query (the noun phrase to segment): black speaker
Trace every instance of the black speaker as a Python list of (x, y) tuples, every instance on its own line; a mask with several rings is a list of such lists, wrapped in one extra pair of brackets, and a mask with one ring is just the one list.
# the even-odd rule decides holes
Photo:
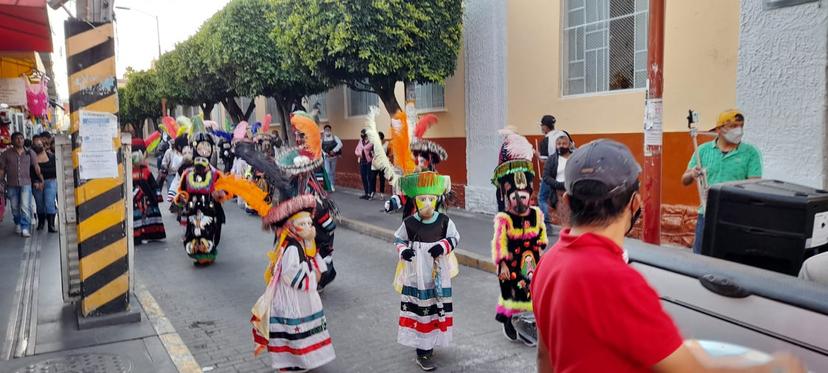
[(828, 191), (808, 187), (776, 180), (749, 180), (713, 185), (708, 192), (701, 254), (796, 276), (804, 260), (813, 255), (828, 250)]

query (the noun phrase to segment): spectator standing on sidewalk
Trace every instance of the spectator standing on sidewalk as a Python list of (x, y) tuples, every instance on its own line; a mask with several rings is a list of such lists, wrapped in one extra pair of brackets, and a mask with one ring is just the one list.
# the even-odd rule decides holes
[[(556, 118), (551, 115), (545, 115), (541, 118), (540, 125), (541, 130), (544, 136), (539, 145), (536, 151), (538, 156), (541, 161), (545, 165), (549, 157), (555, 155), (555, 139), (551, 136), (556, 133), (555, 128)], [(549, 218), (548, 211), (550, 206), (549, 202), (552, 192), (552, 188), (542, 179), (538, 196), (538, 205), (545, 218), (545, 222), (549, 224)]]
[(367, 200), (373, 199), (374, 191), (374, 181), (373, 174), (371, 170), (374, 153), (373, 144), (368, 140), (365, 129), (362, 129), (360, 135), (360, 139), (354, 153), (358, 158), (361, 179), (363, 184), (364, 195), (359, 198)]
[[(569, 135), (566, 131), (553, 131), (554, 135), (549, 137), (555, 145), (555, 152), (550, 154), (544, 165), (542, 180), (542, 184), (546, 185), (551, 189), (548, 200), (543, 201), (539, 196), (539, 205), (545, 202), (554, 210), (558, 217), (559, 222), (562, 227), (569, 227), (569, 211), (564, 204), (560, 203), (565, 189), (565, 175), (564, 171), (568, 160), (574, 150), (574, 143)], [(551, 221), (551, 217), (548, 209), (544, 216), (547, 223)]]
[(33, 137), (33, 141), (32, 149), (36, 155), (37, 164), (43, 177), (43, 183), (39, 183), (34, 189), (33, 192), (36, 203), (37, 221), (37, 230), (42, 230), (48, 224), (48, 230), (51, 234), (57, 232), (55, 224), (57, 188), (55, 155), (44, 146), (43, 135)]
[(12, 143), (12, 148), (8, 149), (0, 155), (0, 189), (7, 190), (15, 225), (15, 232), (25, 237), (30, 237), (31, 210), (32, 188), (32, 177), (30, 170), (34, 164), (35, 176), (34, 180), (40, 182), (42, 178), (34, 151), (23, 149), (24, 138), (22, 133), (16, 132), (11, 135)]
[(322, 140), (322, 147), (324, 158), (324, 168), (329, 178), (331, 186), (331, 191), (335, 191), (336, 164), (339, 157), (341, 156), (343, 144), (340, 138), (332, 133), (332, 128), (330, 124), (324, 125)]
[[(695, 152), (689, 161), (687, 170), (682, 177), (682, 184), (686, 186), (694, 183), (702, 172), (706, 173), (707, 182), (710, 186), (721, 183), (758, 178), (762, 177), (762, 161), (760, 152), (753, 145), (742, 142), (743, 129), (745, 121), (743, 114), (738, 109), (732, 109), (722, 112), (719, 116), (713, 131), (718, 134), (714, 140), (700, 145), (697, 150), (702, 166), (697, 165), (697, 158)], [(704, 226), (705, 201), (701, 201), (701, 205), (698, 210), (698, 215), (693, 250), (697, 254), (701, 253)]]
[[(533, 304), (539, 333), (538, 364), (539, 372), (734, 372), (804, 372), (801, 363), (790, 355), (777, 355), (769, 362), (760, 367), (739, 368), (709, 356), (694, 342), (685, 343), (677, 327), (662, 307), (658, 294), (648, 284), (642, 275), (627, 264), (627, 254), (623, 248), (624, 236), (630, 231), (640, 214), (642, 203), (638, 193), (640, 168), (627, 147), (612, 140), (597, 140), (578, 149), (569, 160), (566, 169), (566, 193), (563, 200), (571, 209), (572, 228), (564, 229), (558, 242), (542, 257), (531, 286)], [(744, 363), (730, 360), (731, 364)]]

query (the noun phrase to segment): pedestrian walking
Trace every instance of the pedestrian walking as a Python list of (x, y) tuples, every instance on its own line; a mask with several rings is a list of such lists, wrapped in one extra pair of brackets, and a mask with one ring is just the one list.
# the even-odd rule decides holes
[(518, 334), (512, 323), (512, 317), (520, 313), (533, 311), (529, 287), (542, 252), (546, 249), (548, 241), (544, 215), (537, 206), (531, 206), (532, 185), (535, 174), (532, 160), (534, 153), (531, 145), (526, 138), (514, 132), (506, 136), (503, 147), (506, 151), (500, 153), (499, 163), (494, 172), (493, 181), (505, 200), (505, 211), (498, 212), (494, 218), (494, 235), (492, 241), (492, 259), (495, 266), (500, 288), (495, 319), (502, 324), (503, 332), (506, 338), (511, 341), (520, 341), (529, 346), (534, 346), (535, 342)]
[(355, 155), (357, 156), (360, 169), (360, 174), (363, 185), (364, 194), (359, 199), (369, 200), (373, 199), (374, 191), (374, 183), (373, 174), (371, 170), (374, 153), (373, 144), (368, 140), (365, 129), (362, 129), (360, 135), (360, 139), (355, 150)]
[[(546, 186), (550, 191), (548, 199), (544, 201), (539, 195), (539, 205), (546, 201), (557, 216), (560, 226), (565, 227), (569, 227), (569, 212), (565, 204), (561, 203), (562, 197), (565, 192), (565, 169), (567, 162), (575, 148), (574, 143), (569, 135), (566, 131), (554, 131), (553, 135), (548, 138), (555, 143), (555, 152), (549, 155), (544, 165), (542, 180), (542, 186)], [(544, 214), (548, 228), (551, 220), (551, 213), (548, 209)]]
[(35, 153), (37, 162), (43, 177), (43, 182), (33, 189), (33, 192), (36, 204), (37, 222), (37, 230), (41, 230), (48, 225), (48, 230), (51, 234), (57, 232), (55, 225), (56, 207), (57, 190), (56, 169), (55, 156), (44, 143), (45, 136), (40, 135), (33, 138), (33, 142), (32, 149)]
[[(32, 181), (41, 182), (43, 179), (37, 161), (37, 157), (34, 151), (24, 149), (24, 137), (22, 133), (16, 132), (11, 135), (12, 147), (3, 152), (0, 159), (0, 189), (5, 189), (10, 203), (15, 225), (15, 232), (25, 237), (30, 237), (31, 217)], [(33, 165), (35, 175), (29, 173)]]
[(332, 133), (332, 128), (330, 124), (324, 125), (322, 140), (322, 146), (324, 161), (324, 168), (329, 178), (331, 187), (331, 191), (335, 191), (336, 168), (337, 160), (341, 156), (343, 144), (340, 138)]
[(559, 241), (542, 257), (531, 286), (532, 299), (539, 335), (538, 372), (641, 372), (646, 371), (669, 372), (805, 372), (799, 361), (789, 355), (775, 355), (771, 361), (759, 367), (736, 368), (741, 361), (731, 361), (725, 371), (725, 360), (712, 357), (700, 358), (704, 353), (697, 344), (685, 343), (676, 325), (662, 307), (660, 298), (640, 273), (627, 264), (627, 255), (623, 247), (625, 234), (631, 230), (640, 214), (642, 203), (638, 190), (640, 167), (626, 146), (611, 140), (596, 140), (575, 151), (566, 166), (566, 193), (562, 201), (570, 206), (572, 227), (563, 230)]
[(401, 303), (397, 341), (402, 345), (416, 349), (416, 363), (423, 371), (431, 371), (437, 368), (433, 360), (433, 347), (449, 347), (452, 338), (453, 314), (451, 279), (457, 273), (456, 262), (452, 260), (451, 252), (459, 245), (460, 237), (452, 220), (447, 215), (436, 211), (438, 198), (450, 190), (450, 178), (429, 171), (410, 174), (402, 177), (400, 181), (401, 188), (407, 197), (414, 199), (417, 206), (417, 213), (406, 218), (395, 233), (395, 246), (400, 259), (395, 276), (395, 286), (401, 295)]
[[(551, 115), (544, 115), (540, 121), (540, 129), (544, 136), (536, 150), (538, 156), (541, 162), (545, 165), (549, 157), (555, 155), (555, 139), (551, 136), (557, 133), (555, 130), (556, 118)], [(553, 191), (550, 185), (541, 181), (538, 197), (538, 205), (545, 218), (545, 222), (549, 224), (549, 216), (550, 198)]]
[[(715, 126), (712, 130), (717, 133), (716, 138), (712, 141), (700, 145), (696, 151), (698, 156), (694, 153), (689, 162), (687, 169), (683, 175), (681, 181), (683, 185), (687, 186), (695, 182), (702, 173), (706, 176), (708, 185), (713, 185), (727, 182), (758, 178), (762, 177), (762, 162), (761, 155), (758, 149), (752, 145), (742, 141), (743, 131), (745, 120), (744, 115), (737, 109), (729, 109), (720, 114)], [(705, 207), (706, 201), (701, 201), (701, 206), (699, 207), (693, 247), (693, 252), (700, 255), (703, 241)], [(701, 165), (697, 164), (697, 159), (701, 160)]]

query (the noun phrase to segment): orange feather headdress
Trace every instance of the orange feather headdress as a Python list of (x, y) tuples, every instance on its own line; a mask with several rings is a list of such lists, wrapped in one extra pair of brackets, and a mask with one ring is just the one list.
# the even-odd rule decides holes
[(392, 137), (390, 143), (395, 165), (403, 171), (403, 174), (408, 174), (413, 172), (417, 166), (409, 147), (411, 142), (409, 132), (407, 116), (402, 110), (398, 110), (391, 121), (391, 131)]

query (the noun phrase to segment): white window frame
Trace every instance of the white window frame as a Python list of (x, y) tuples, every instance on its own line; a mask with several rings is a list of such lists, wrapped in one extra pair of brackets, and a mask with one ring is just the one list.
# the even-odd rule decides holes
[[(605, 11), (608, 17), (592, 22), (586, 22), (584, 13), (584, 23), (576, 26), (569, 26), (570, 11), (568, 8), (569, 2), (577, 0), (563, 0), (561, 4), (561, 11), (560, 64), (561, 68), (559, 73), (561, 78), (560, 90), (562, 99), (612, 95), (646, 91), (646, 84), (647, 42), (646, 38), (647, 32), (643, 41), (644, 49), (636, 49), (636, 34), (635, 21), (643, 15), (646, 29), (647, 25), (649, 8), (638, 10), (638, 3), (647, 4), (647, 0), (635, 0), (633, 13), (615, 17), (609, 17), (610, 11), (610, 0), (606, 0), (607, 7)], [(583, 59), (569, 61), (569, 31), (584, 27), (583, 37), (584, 49), (586, 46), (586, 28), (591, 25), (599, 25), (603, 23), (607, 25), (603, 30), (606, 34), (606, 41), (605, 45), (594, 50), (602, 49), (605, 53), (606, 76), (605, 89), (587, 92), (586, 51), (585, 48)], [(621, 19), (632, 16), (633, 22), (633, 63), (632, 88), (610, 90), (609, 86), (611, 82), (610, 69), (611, 64), (609, 52), (610, 44), (609, 26), (613, 20)], [(584, 89), (582, 93), (570, 93), (569, 84), (573, 79), (569, 75), (570, 62), (583, 64), (584, 73), (580, 79), (584, 80)], [(639, 53), (643, 54), (643, 68), (635, 69), (635, 58)], [(644, 80), (641, 86), (636, 87), (635, 76), (639, 73), (644, 73)], [(571, 9), (572, 13), (578, 10), (586, 12), (586, 4), (588, 0), (581, 0), (584, 5)]]
[[(439, 106), (417, 107), (415, 111), (419, 114), (426, 113), (447, 112), (446, 101), (446, 88), (444, 84), (434, 83), (424, 83), (426, 84), (415, 83), (417, 88), (418, 87), (429, 85), (442, 87), (443, 93), (443, 105)], [(421, 102), (419, 94), (416, 94), (416, 100), (415, 104)]]
[(344, 100), (345, 108), (346, 118), (362, 118), (367, 116), (370, 111), (370, 106), (374, 106), (379, 106), (381, 101), (378, 95), (372, 92), (355, 91), (362, 93), (368, 93), (374, 95), (376, 98), (376, 102), (372, 105), (369, 101), (368, 106), (365, 114), (357, 114), (355, 115), (351, 113), (351, 107), (350, 102), (351, 94), (354, 90), (347, 86), (343, 86), (345, 90)]

